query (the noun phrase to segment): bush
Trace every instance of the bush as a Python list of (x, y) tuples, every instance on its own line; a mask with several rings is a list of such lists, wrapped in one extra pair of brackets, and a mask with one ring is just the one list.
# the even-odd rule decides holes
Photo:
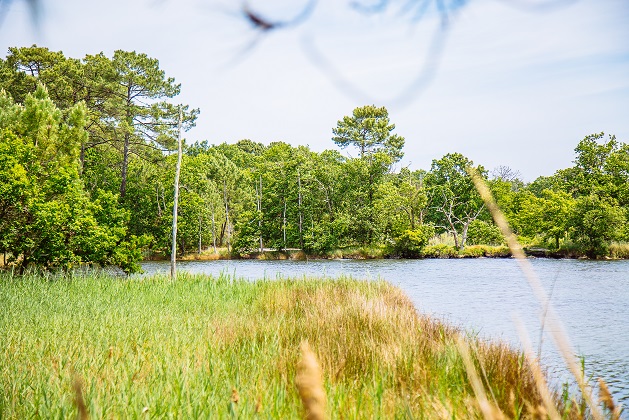
[(458, 253), (455, 247), (450, 245), (440, 244), (435, 245), (430, 245), (423, 248), (421, 252), (421, 256), (429, 258), (458, 258)]
[(427, 225), (422, 225), (415, 229), (410, 229), (406, 230), (395, 239), (394, 250), (394, 254), (407, 258), (417, 258), (421, 256), (421, 252), (435, 232), (433, 226)]
[(501, 245), (502, 246), (486, 247), (486, 257), (493, 257), (504, 258), (509, 257), (511, 256), (511, 252), (507, 246)]
[(459, 252), (459, 255), (463, 257), (482, 257), (486, 256), (486, 248), (482, 245), (471, 245), (473, 246), (468, 246)]
[(505, 241), (500, 229), (492, 223), (488, 223), (480, 220), (473, 220), (469, 226), (467, 236), (467, 243), (471, 245), (502, 245)]
[(473, 246), (468, 246), (459, 252), (459, 256), (464, 257), (509, 257), (511, 254), (507, 246), (499, 246), (477, 245), (471, 245)]

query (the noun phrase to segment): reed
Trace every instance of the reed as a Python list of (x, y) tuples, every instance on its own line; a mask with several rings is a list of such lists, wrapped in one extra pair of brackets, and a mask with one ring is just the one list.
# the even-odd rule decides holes
[(610, 391), (605, 381), (601, 378), (598, 379), (599, 389), (599, 400), (603, 406), (608, 412), (611, 420), (616, 420), (620, 419), (621, 414), (622, 410), (621, 406), (616, 404)]
[(523, 274), (542, 308), (545, 308), (545, 322), (550, 326), (552, 340), (568, 368), (572, 373), (581, 391), (582, 397), (590, 411), (593, 418), (597, 420), (605, 418), (593, 398), (591, 387), (584, 376), (583, 370), (579, 369), (574, 350), (559, 318), (550, 303), (549, 298), (538, 277), (527, 259), (522, 247), (509, 225), (504, 215), (498, 206), (486, 183), (475, 168), (467, 168), (468, 172), (478, 192), (497, 225), (506, 239), (509, 249), (518, 262)]
[[(470, 418), (482, 415), (472, 388), (456, 342), (461, 335), (471, 350), (473, 362), (492, 404), (509, 417), (524, 418), (544, 403), (523, 355), (498, 342), (487, 342), (468, 336), (456, 328), (417, 313), (410, 299), (399, 289), (381, 281), (290, 279), (249, 282), (224, 275), (215, 278), (181, 273), (176, 283), (163, 276), (127, 279), (85, 274), (70, 278), (30, 275), (19, 278), (0, 273), (0, 418), (64, 418), (77, 416), (78, 396), (73, 387), (75, 376), (84, 380), (80, 395), (91, 418), (183, 417), (188, 418), (223, 418), (236, 415), (240, 417), (295, 418), (304, 413), (296, 374), (303, 371), (301, 343), (307, 341), (321, 369), (327, 417), (332, 418), (370, 418), (401, 417), (430, 418)], [(558, 411), (565, 415), (559, 397), (552, 395)]]
[(616, 259), (629, 259), (629, 243), (621, 243), (615, 242), (610, 245), (609, 249), (610, 257)]

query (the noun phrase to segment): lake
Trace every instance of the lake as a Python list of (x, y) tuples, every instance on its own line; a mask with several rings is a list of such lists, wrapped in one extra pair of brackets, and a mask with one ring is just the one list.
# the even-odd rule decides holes
[[(419, 311), (462, 327), (485, 338), (502, 339), (519, 348), (519, 339), (513, 318), (519, 318), (526, 327), (535, 350), (541, 349), (542, 363), (547, 367), (553, 383), (558, 386), (570, 377), (547, 334), (540, 336), (542, 310), (514, 259), (482, 259), (367, 260), (256, 261), (252, 260), (194, 261), (178, 262), (178, 270), (215, 275), (226, 273), (251, 280), (263, 278), (272, 279), (283, 277), (319, 277), (334, 278), (344, 275), (367, 280), (383, 279), (403, 289), (413, 301)], [(564, 325), (577, 355), (584, 358), (586, 373), (594, 378), (604, 377), (617, 401), (629, 407), (629, 261), (605, 261), (530, 259), (549, 296), (551, 302)], [(169, 273), (169, 262), (146, 262), (141, 264), (148, 275), (157, 272)], [(629, 413), (625, 411), (623, 418), (628, 418)]]

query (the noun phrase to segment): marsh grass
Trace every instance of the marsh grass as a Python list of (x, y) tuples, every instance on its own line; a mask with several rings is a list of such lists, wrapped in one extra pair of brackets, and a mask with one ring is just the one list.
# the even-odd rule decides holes
[[(298, 418), (303, 411), (295, 380), (302, 342), (307, 342), (321, 367), (325, 389), (327, 412), (331, 418), (405, 417), (424, 418), (478, 417), (481, 413), (456, 344), (461, 336), (472, 350), (471, 355), (491, 403), (509, 417), (522, 418), (543, 403), (524, 357), (502, 344), (479, 341), (450, 326), (419, 315), (402, 291), (384, 282), (364, 282), (347, 279), (329, 280), (299, 279), (249, 282), (225, 276), (215, 278), (182, 274), (176, 284), (164, 277), (132, 279), (85, 275), (72, 278), (29, 276), (17, 279), (6, 274), (0, 276), (0, 418), (65, 418), (77, 416), (77, 407), (82, 405), (92, 418), (182, 417), (187, 418), (231, 417)], [(80, 403), (74, 378), (81, 378)]]
[(609, 249), (610, 253), (610, 257), (616, 259), (629, 259), (629, 243), (621, 243), (615, 242), (610, 245)]

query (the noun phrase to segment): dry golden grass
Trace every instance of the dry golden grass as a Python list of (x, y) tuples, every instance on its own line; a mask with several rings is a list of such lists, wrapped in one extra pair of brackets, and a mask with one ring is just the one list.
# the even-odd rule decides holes
[(367, 282), (348, 280), (283, 280), (248, 282), (224, 276), (218, 279), (181, 273), (178, 283), (160, 277), (128, 280), (99, 277), (49, 281), (38, 278), (13, 280), (0, 278), (0, 340), (5, 346), (0, 353), (0, 418), (23, 418), (35, 415), (50, 418), (75, 416), (81, 404), (72, 382), (76, 375), (85, 381), (80, 393), (86, 411), (94, 418), (167, 417), (209, 418), (239, 417), (296, 418), (303, 413), (297, 372), (306, 372), (301, 342), (307, 342), (319, 365), (324, 390), (312, 391), (320, 402), (324, 394), (327, 418), (372, 418), (405, 417), (438, 419), (475, 418), (483, 416), (456, 343), (463, 338), (490, 404), (509, 418), (534, 418), (543, 402), (525, 357), (502, 344), (467, 337), (460, 330), (418, 314), (409, 298), (399, 289), (384, 282)]
[(304, 408), (304, 417), (309, 420), (323, 420), (325, 416), (326, 397), (324, 388), (323, 377), (319, 364), (315, 355), (306, 341), (303, 341), (300, 346), (301, 356), (297, 366), (297, 372), (295, 382), (297, 388)]

